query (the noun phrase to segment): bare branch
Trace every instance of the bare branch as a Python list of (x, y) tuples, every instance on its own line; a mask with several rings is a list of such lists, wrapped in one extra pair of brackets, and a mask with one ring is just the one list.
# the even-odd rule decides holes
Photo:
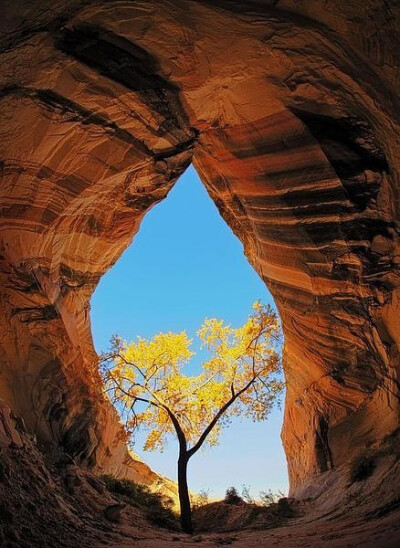
[(239, 396), (243, 393), (252, 385), (256, 378), (252, 378), (244, 387), (233, 396), (221, 407), (212, 420), (206, 428), (195, 445), (188, 451), (188, 456), (189, 458), (200, 449), (207, 437), (218, 421), (228, 408), (236, 401)]

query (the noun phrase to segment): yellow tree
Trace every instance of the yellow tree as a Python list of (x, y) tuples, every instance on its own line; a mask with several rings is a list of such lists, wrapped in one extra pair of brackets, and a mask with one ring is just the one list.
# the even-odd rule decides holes
[(208, 349), (210, 358), (202, 364), (201, 374), (187, 376), (182, 370), (193, 355), (190, 349), (191, 342), (186, 333), (160, 333), (150, 340), (139, 338), (133, 342), (127, 343), (117, 336), (113, 337), (110, 352), (103, 355), (101, 361), (105, 387), (111, 399), (117, 406), (131, 433), (138, 425), (147, 427), (148, 433), (144, 450), (162, 449), (169, 434), (174, 434), (179, 442), (178, 481), (182, 529), (188, 533), (192, 533), (191, 509), (187, 477), (188, 460), (205, 444), (214, 445), (218, 442), (221, 428), (229, 424), (231, 418), (240, 415), (250, 417), (255, 421), (264, 420), (281, 394), (283, 387), (279, 374), (281, 368), (280, 349), (281, 344), (277, 315), (269, 305), (263, 306), (258, 302), (253, 305), (254, 310), (245, 324), (238, 328), (234, 328), (217, 319), (206, 319), (197, 333), (202, 345)]

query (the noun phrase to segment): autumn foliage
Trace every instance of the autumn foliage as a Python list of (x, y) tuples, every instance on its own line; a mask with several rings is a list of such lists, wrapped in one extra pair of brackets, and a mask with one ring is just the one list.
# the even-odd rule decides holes
[(245, 416), (257, 421), (265, 420), (282, 391), (283, 383), (278, 375), (281, 367), (280, 350), (281, 343), (277, 315), (270, 306), (263, 306), (258, 302), (253, 305), (254, 310), (245, 324), (238, 328), (234, 328), (217, 319), (206, 319), (197, 333), (203, 347), (207, 349), (210, 357), (202, 365), (201, 372), (197, 375), (185, 374), (185, 368), (194, 354), (190, 349), (192, 342), (184, 331), (180, 333), (159, 333), (149, 340), (140, 337), (129, 343), (116, 336), (112, 339), (110, 352), (102, 356), (102, 370), (106, 389), (111, 399), (117, 406), (128, 429), (133, 432), (137, 425), (148, 428), (145, 450), (162, 450), (168, 436), (172, 434), (177, 437), (179, 445), (178, 478), (182, 527), (187, 532), (192, 532), (190, 503), (187, 481), (187, 462), (204, 444), (215, 445), (218, 441), (221, 430), (235, 416)]

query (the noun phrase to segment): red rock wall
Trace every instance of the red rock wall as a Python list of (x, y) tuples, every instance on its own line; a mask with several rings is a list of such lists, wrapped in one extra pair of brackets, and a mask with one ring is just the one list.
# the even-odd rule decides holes
[(399, 427), (400, 256), (399, 251), (399, 5), (395, 2), (278, 2), (82, 2), (42, 3), (40, 7), (19, 1), (9, 5), (4, 25), (1, 107), (2, 170), (1, 331), (1, 395), (42, 440), (104, 470), (120, 468), (126, 455), (113, 414), (105, 402), (99, 404), (89, 320), (89, 298), (100, 276), (116, 261), (137, 230), (144, 213), (164, 196), (192, 159), (220, 212), (244, 244), (246, 255), (272, 291), (281, 314), (285, 332), (285, 369), (288, 386), (283, 434), (293, 495), (316, 494), (323, 483), (344, 474), (364, 450), (378, 450)]

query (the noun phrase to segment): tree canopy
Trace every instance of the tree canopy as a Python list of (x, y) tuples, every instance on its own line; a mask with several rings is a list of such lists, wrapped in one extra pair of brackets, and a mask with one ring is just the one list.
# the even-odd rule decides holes
[(176, 434), (179, 444), (178, 481), (180, 485), (181, 515), (187, 514), (182, 526), (186, 531), (191, 531), (190, 508), (186, 478), (186, 470), (188, 459), (205, 444), (214, 445), (218, 443), (221, 430), (236, 416), (245, 416), (257, 421), (265, 420), (283, 390), (283, 383), (279, 375), (281, 367), (281, 342), (278, 318), (271, 306), (256, 302), (253, 306), (253, 312), (242, 326), (235, 328), (215, 318), (205, 320), (197, 333), (203, 347), (207, 349), (209, 358), (203, 361), (200, 373), (196, 375), (186, 374), (185, 367), (194, 355), (190, 348), (192, 342), (185, 331), (178, 333), (159, 333), (150, 340), (140, 337), (129, 343), (116, 336), (112, 338), (110, 352), (102, 356), (102, 371), (105, 382), (105, 388), (120, 412), (129, 431), (133, 432), (138, 425), (146, 428), (148, 432), (144, 450), (162, 450), (169, 434)]
[(258, 302), (253, 305), (254, 311), (245, 324), (238, 328), (234, 328), (215, 318), (205, 320), (197, 333), (202, 344), (210, 353), (210, 358), (202, 364), (202, 371), (197, 375), (186, 375), (184, 369), (194, 354), (190, 349), (192, 342), (185, 331), (178, 333), (159, 333), (150, 340), (140, 337), (129, 343), (116, 336), (112, 340), (112, 349), (103, 358), (103, 372), (112, 401), (119, 404), (127, 426), (131, 431), (139, 424), (149, 430), (144, 450), (163, 450), (167, 434), (175, 434), (175, 428), (168, 410), (170, 410), (179, 422), (188, 444), (195, 446), (204, 432), (224, 405), (234, 397), (235, 401), (225, 410), (204, 441), (213, 446), (218, 442), (221, 429), (234, 416), (245, 416), (257, 421), (265, 420), (284, 384), (275, 374), (280, 370), (280, 341), (278, 320), (271, 306), (263, 306)]

